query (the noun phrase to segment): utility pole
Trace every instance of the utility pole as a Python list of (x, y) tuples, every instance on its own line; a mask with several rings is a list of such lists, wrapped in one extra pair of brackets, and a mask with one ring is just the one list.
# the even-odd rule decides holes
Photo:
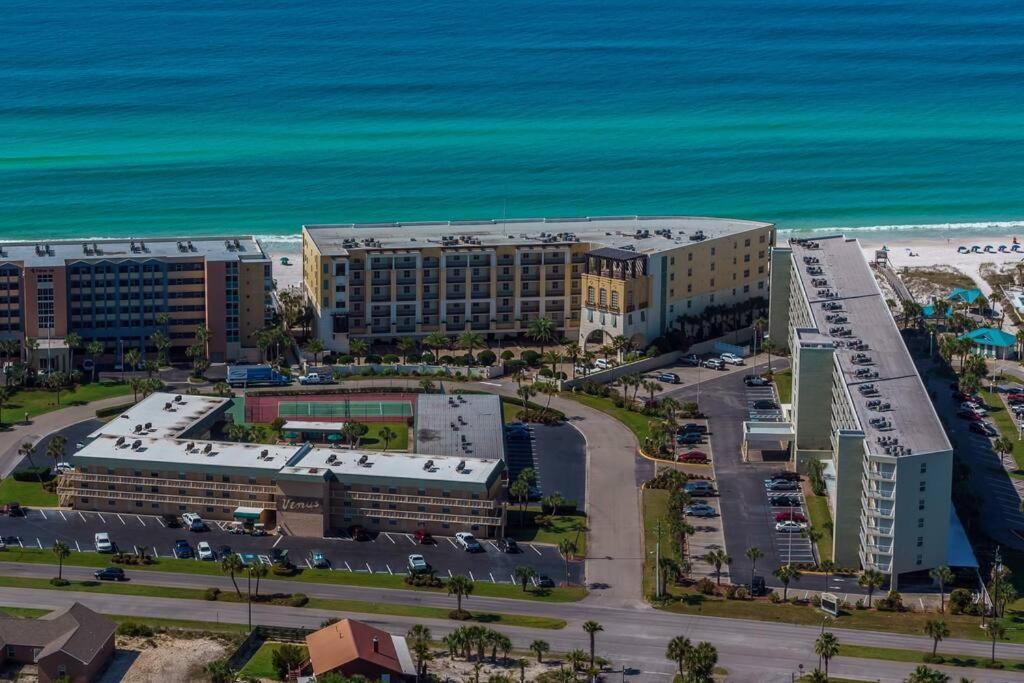
[(660, 598), (662, 591), (660, 569), (660, 550), (661, 528), (661, 520), (659, 519), (656, 526), (657, 532), (657, 540), (655, 550), (655, 568), (656, 590), (656, 597)]
[(252, 631), (252, 600), (251, 577), (252, 579), (251, 571), (247, 571), (248, 589), (247, 597), (248, 611), (248, 629), (251, 634)]

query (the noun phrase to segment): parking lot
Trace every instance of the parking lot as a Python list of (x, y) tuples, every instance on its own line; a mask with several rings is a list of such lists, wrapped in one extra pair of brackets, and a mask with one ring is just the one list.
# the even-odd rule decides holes
[[(774, 385), (764, 386), (745, 386), (748, 416), (750, 421), (771, 422), (781, 421), (783, 417), (779, 404)], [(769, 407), (768, 403), (773, 404)]]
[[(794, 516), (801, 515), (803, 519), (807, 519), (807, 510), (803, 503), (803, 495), (798, 492), (789, 492), (784, 495), (800, 500), (800, 505), (791, 507), (780, 507), (772, 506), (769, 499), (768, 506), (769, 513), (767, 517), (768, 528), (772, 534), (772, 540), (775, 552), (781, 564), (798, 563), (810, 563), (815, 561), (814, 552), (809, 538), (804, 533), (776, 531), (777, 515), (792, 512)], [(768, 492), (764, 494), (768, 498)]]
[[(64, 540), (73, 552), (94, 552), (94, 534), (106, 531), (118, 549), (129, 552), (142, 550), (156, 557), (173, 557), (175, 540), (185, 539), (194, 547), (199, 541), (207, 541), (215, 550), (228, 545), (233, 552), (268, 561), (272, 549), (287, 549), (291, 560), (301, 566), (306, 565), (310, 553), (315, 550), (322, 551), (330, 562), (332, 570), (400, 575), (406, 573), (408, 554), (422, 554), (440, 576), (464, 574), (475, 580), (502, 583), (514, 583), (512, 572), (516, 566), (526, 565), (558, 582), (564, 581), (564, 561), (553, 546), (523, 543), (518, 554), (501, 553), (492, 541), (481, 539), (485, 552), (473, 554), (458, 548), (451, 537), (435, 537), (436, 544), (418, 545), (410, 533), (380, 533), (369, 541), (357, 542), (347, 538), (311, 538), (275, 535), (262, 537), (229, 534), (226, 530), (230, 522), (208, 522), (209, 531), (193, 533), (181, 528), (168, 528), (160, 517), (145, 515), (32, 509), (23, 517), (0, 516), (0, 534), (8, 544), (26, 547), (52, 548), (56, 540)], [(582, 563), (569, 563), (570, 581), (582, 581)]]

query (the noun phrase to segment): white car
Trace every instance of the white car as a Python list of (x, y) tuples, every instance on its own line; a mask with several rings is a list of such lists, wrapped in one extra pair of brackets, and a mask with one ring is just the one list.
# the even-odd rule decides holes
[(721, 370), (725, 369), (725, 362), (720, 358), (711, 358), (703, 361), (703, 366), (710, 369)]
[(94, 537), (94, 542), (97, 553), (108, 553), (113, 552), (113, 546), (109, 534), (106, 532), (97, 532)]
[(73, 468), (71, 464), (67, 462), (57, 462), (54, 469), (57, 474), (64, 474), (73, 471)]
[(206, 524), (198, 514), (194, 513), (182, 513), (182, 520), (186, 528), (194, 532), (205, 530)]
[(960, 403), (959, 410), (969, 411), (977, 415), (982, 416), (987, 415), (987, 411), (984, 406), (979, 405), (969, 402)]
[(728, 352), (720, 354), (720, 358), (725, 364), (737, 365), (737, 366), (745, 364), (744, 359), (734, 354)]
[(598, 370), (605, 370), (610, 368), (613, 366), (611, 361), (606, 359), (600, 358), (595, 360), (594, 364), (594, 368)]
[(414, 574), (429, 573), (431, 568), (425, 559), (423, 555), (417, 554), (408, 555), (408, 565), (410, 573)]
[(797, 533), (802, 532), (807, 529), (807, 524), (788, 520), (774, 524), (777, 532), (790, 533)]
[(199, 560), (214, 560), (215, 557), (213, 549), (207, 541), (202, 541), (197, 544), (197, 552)]
[(467, 532), (460, 532), (455, 535), (456, 542), (466, 551), (474, 553), (483, 551), (483, 547), (471, 533)]

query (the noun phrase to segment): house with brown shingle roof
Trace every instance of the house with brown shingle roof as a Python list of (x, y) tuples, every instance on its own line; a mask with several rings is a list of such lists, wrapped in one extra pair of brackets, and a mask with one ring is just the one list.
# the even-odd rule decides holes
[(404, 637), (394, 635), (361, 622), (349, 619), (345, 619), (308, 635), (306, 639), (313, 675), (319, 676), (329, 672), (335, 672), (349, 676), (360, 674), (372, 680), (379, 680), (386, 674), (393, 681), (414, 681), (416, 672), (414, 663)]
[(112, 620), (76, 602), (68, 607), (58, 610), (37, 619), (25, 619), (0, 614), (0, 664), (35, 664), (38, 669), (38, 680), (43, 683), (66, 679), (74, 683), (87, 683), (96, 680), (113, 655), (116, 626)]

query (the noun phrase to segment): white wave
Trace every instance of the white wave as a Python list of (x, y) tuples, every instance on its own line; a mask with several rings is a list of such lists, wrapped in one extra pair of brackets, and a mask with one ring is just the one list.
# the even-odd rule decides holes
[(811, 232), (881, 232), (885, 231), (894, 232), (909, 230), (926, 231), (951, 231), (955, 230), (966, 231), (1002, 231), (1024, 230), (1024, 220), (1017, 220), (1013, 221), (999, 221), (929, 224), (880, 225), (874, 226), (844, 226), (822, 227), (788, 228), (780, 227), (778, 232), (798, 232), (802, 233)]

